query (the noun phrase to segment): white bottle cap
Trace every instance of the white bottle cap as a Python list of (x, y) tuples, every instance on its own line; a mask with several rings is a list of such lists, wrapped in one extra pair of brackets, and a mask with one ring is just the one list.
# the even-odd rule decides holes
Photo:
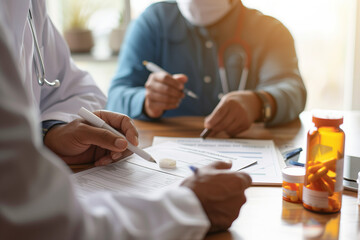
[(291, 183), (302, 183), (304, 182), (305, 172), (305, 168), (303, 167), (298, 167), (288, 166), (283, 169), (282, 172), (283, 181), (285, 181)]

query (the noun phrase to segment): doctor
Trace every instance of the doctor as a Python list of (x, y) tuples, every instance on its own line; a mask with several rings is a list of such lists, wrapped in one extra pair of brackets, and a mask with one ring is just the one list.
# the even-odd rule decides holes
[[(305, 107), (306, 91), (300, 75), (292, 36), (280, 22), (253, 9), (246, 8), (240, 0), (179, 0), (156, 3), (147, 8), (134, 22), (127, 32), (120, 55), (118, 69), (111, 84), (107, 109), (127, 114), (133, 118), (153, 120), (161, 117), (182, 116), (180, 115), (206, 116), (204, 127), (211, 129), (213, 135), (223, 132), (230, 136), (234, 136), (250, 127), (253, 122), (264, 122), (266, 126), (272, 126), (288, 122), (296, 118)], [(165, 70), (151, 73), (142, 64), (143, 60), (155, 63)], [(183, 93), (184, 87), (197, 94), (198, 100)]]
[[(69, 176), (68, 169), (65, 164), (43, 145), (39, 127), (39, 103), (33, 100), (33, 91), (29, 91), (26, 62), (20, 62), (19, 51), (27, 57), (25, 49), (18, 49), (21, 39), (32, 40), (28, 33), (27, 13), (30, 6), (33, 10), (39, 6), (42, 10), (35, 15), (46, 16), (44, 2), (36, 0), (32, 6), (28, 1), (0, 0), (0, 197), (0, 239), (60, 239), (87, 239), (202, 239), (207, 232), (215, 232), (229, 228), (245, 201), (244, 191), (252, 182), (247, 174), (218, 170), (230, 168), (230, 164), (218, 163), (200, 170), (197, 175), (185, 180), (179, 188), (145, 197), (106, 193), (92, 196), (80, 202), (76, 197)], [(57, 36), (52, 30), (48, 17), (43, 25), (51, 38), (42, 37), (48, 44)], [(63, 120), (70, 120), (66, 114)], [(64, 64), (61, 60), (57, 64)]]
[[(95, 162), (95, 165), (106, 165), (119, 158), (124, 154), (130, 153), (124, 152), (127, 146), (127, 141), (107, 131), (91, 127), (78, 118), (77, 111), (83, 106), (93, 111), (101, 109), (105, 106), (106, 99), (89, 74), (77, 68), (71, 58), (69, 50), (65, 42), (53, 25), (46, 12), (45, 1), (29, 1), (14, 0), (10, 1), (1, 1), (4, 9), (3, 22), (12, 29), (10, 33), (15, 45), (15, 60), (22, 72), (26, 93), (37, 108), (42, 125), (44, 144), (67, 163), (72, 164)], [(112, 125), (122, 131), (130, 142), (137, 145), (137, 132), (132, 122), (129, 118), (122, 115), (101, 111), (101, 117), (107, 121), (111, 121)]]

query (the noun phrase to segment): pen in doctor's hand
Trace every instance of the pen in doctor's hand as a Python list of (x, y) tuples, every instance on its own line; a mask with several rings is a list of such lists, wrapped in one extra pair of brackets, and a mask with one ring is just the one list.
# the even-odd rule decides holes
[[(143, 65), (151, 72), (164, 72), (168, 73), (166, 71), (154, 63), (146, 61), (143, 61)], [(195, 93), (190, 90), (186, 88), (183, 89), (185, 90), (183, 90), (185, 94), (195, 99), (198, 99), (198, 97)], [(170, 75), (169, 72), (168, 74)]]
[(133, 145), (127, 140), (125, 136), (113, 128), (109, 125), (103, 120), (85, 108), (83, 107), (79, 110), (78, 115), (80, 116), (86, 120), (94, 126), (97, 127), (106, 129), (115, 134), (122, 137), (127, 141), (129, 150), (143, 158), (143, 159), (156, 163), (156, 162), (152, 156), (148, 153), (141, 149)]

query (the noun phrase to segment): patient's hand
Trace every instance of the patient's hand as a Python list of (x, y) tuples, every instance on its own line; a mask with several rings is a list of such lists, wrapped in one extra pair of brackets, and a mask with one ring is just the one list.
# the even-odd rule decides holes
[(204, 127), (212, 130), (208, 137), (216, 136), (218, 132), (224, 131), (230, 136), (235, 136), (239, 133), (248, 129), (254, 121), (260, 117), (261, 109), (261, 103), (257, 96), (251, 91), (234, 91), (236, 92), (231, 92), (225, 95), (210, 115), (205, 118)]
[(144, 109), (147, 115), (152, 118), (156, 118), (161, 117), (165, 110), (169, 110), (177, 108), (184, 97), (183, 88), (184, 90), (184, 85), (187, 81), (187, 77), (185, 75), (181, 74), (170, 75), (164, 72), (157, 72), (149, 75), (149, 77), (145, 85), (146, 91)]

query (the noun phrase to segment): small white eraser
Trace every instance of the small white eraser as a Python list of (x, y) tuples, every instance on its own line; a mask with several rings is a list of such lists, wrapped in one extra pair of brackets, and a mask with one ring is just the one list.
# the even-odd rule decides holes
[(160, 168), (175, 169), (176, 167), (176, 160), (167, 158), (163, 158), (165, 159), (160, 159), (158, 163), (159, 163)]

